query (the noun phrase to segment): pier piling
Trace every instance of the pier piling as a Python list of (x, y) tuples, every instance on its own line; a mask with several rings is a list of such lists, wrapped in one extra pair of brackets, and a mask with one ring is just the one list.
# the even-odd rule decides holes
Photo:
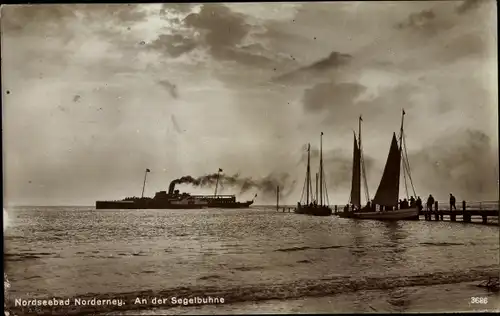
[(278, 185), (277, 187), (277, 197), (276, 206), (276, 210), (279, 211), (279, 195), (280, 189)]
[(463, 216), (463, 222), (468, 223), (472, 222), (471, 221), (471, 215), (466, 213), (464, 213)]

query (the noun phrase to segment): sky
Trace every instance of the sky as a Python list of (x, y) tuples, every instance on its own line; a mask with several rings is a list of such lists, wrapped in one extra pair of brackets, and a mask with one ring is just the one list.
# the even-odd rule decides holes
[[(373, 198), (381, 177), (393, 132), (399, 132), (401, 112), (405, 108), (405, 134), (413, 181), (417, 195), (425, 197), (432, 193), (437, 200), (447, 201), (450, 191), (461, 201), (498, 200), (498, 120), (496, 3), (488, 0), (459, 1), (271, 3), (24, 5), (1, 6), (1, 22), (4, 200), (7, 205), (93, 205), (95, 201), (141, 195), (145, 168), (149, 168), (145, 196), (167, 189), (171, 180), (188, 175), (196, 177), (222, 170), (256, 180), (273, 179), (284, 189), (283, 203), (295, 204), (300, 198), (305, 176), (306, 143), (312, 143), (312, 169), (317, 169), (320, 135), (323, 131), (324, 169), (330, 203), (345, 204), (349, 199), (354, 131), (358, 129), (358, 116), (363, 115), (362, 138), (370, 194)], [(259, 194), (256, 204), (274, 203), (274, 192), (250, 191), (240, 194), (240, 188), (224, 185), (222, 193), (235, 193), (241, 201)], [(193, 193), (212, 193), (214, 189), (183, 186), (179, 189)]]

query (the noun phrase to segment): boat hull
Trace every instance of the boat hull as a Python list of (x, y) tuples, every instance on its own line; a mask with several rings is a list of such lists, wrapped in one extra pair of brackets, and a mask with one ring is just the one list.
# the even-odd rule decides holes
[(387, 211), (382, 211), (376, 212), (378, 211), (368, 212), (348, 212), (351, 214), (346, 214), (340, 213), (338, 217), (351, 218), (363, 219), (382, 220), (390, 221), (401, 220), (419, 220), (419, 212), (418, 208), (409, 208), (407, 209), (403, 209)]
[(96, 201), (96, 209), (200, 209), (208, 206), (204, 204), (172, 203), (144, 202), (144, 201)]
[(330, 216), (332, 215), (332, 211), (330, 207), (326, 206), (298, 206), (294, 213), (301, 214), (317, 216)]
[(253, 203), (253, 201), (247, 201), (246, 202), (242, 202), (222, 203), (208, 203), (208, 208), (224, 208), (233, 209), (246, 208), (250, 207)]

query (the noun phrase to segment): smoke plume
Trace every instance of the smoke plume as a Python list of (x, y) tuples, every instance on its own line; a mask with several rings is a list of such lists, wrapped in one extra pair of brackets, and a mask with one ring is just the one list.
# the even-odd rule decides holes
[(218, 177), (219, 179), (219, 187), (229, 186), (240, 190), (239, 194), (243, 194), (250, 191), (256, 191), (265, 199), (277, 196), (276, 195), (276, 190), (279, 185), (280, 189), (280, 197), (288, 197), (293, 191), (297, 181), (290, 179), (290, 175), (283, 173), (272, 174), (260, 179), (254, 179), (250, 177), (243, 177), (238, 174), (230, 175), (214, 173), (198, 177), (187, 175), (172, 181), (171, 185), (182, 184), (189, 184), (198, 187), (215, 187)]

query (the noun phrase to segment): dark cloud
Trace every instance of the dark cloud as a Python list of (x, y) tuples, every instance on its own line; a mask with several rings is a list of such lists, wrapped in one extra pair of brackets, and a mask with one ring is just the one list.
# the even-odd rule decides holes
[(459, 14), (464, 14), (479, 7), (482, 4), (488, 1), (484, 0), (465, 0), (456, 8), (456, 12)]
[(15, 32), (43, 30), (46, 28), (56, 28), (67, 19), (77, 17), (72, 6), (64, 5), (9, 5), (1, 7), (1, 16), (2, 32)]
[(485, 0), (465, 0), (460, 5), (455, 7), (455, 11), (445, 3), (444, 4), (440, 3), (434, 4), (432, 8), (413, 13), (409, 15), (406, 21), (397, 24), (397, 28), (402, 29), (417, 30), (425, 33), (426, 35), (433, 36), (437, 35), (439, 31), (450, 29), (458, 24), (457, 15), (462, 15), (476, 9), (482, 5), (490, 1)]
[(2, 7), (2, 30), (10, 32), (33, 31), (43, 32), (52, 31), (55, 35), (59, 35), (64, 30), (63, 25), (78, 16), (82, 16), (85, 21), (93, 23), (97, 19), (113, 20), (118, 23), (124, 24), (140, 21), (146, 18), (146, 14), (140, 10), (140, 5), (136, 4), (70, 4), (40, 4), (38, 5), (11, 5)]
[(349, 111), (350, 113), (355, 99), (367, 88), (357, 83), (339, 83), (329, 82), (327, 83), (320, 83), (304, 91), (303, 104), (305, 110), (314, 112), (326, 109), (338, 113), (344, 111)]
[(446, 199), (447, 195), (451, 192), (459, 199), (469, 200), (494, 199), (498, 197), (498, 190), (497, 186), (498, 178), (498, 159), (493, 152), (491, 139), (483, 132), (476, 130), (465, 130), (454, 135), (440, 138), (433, 143), (414, 153), (408, 153), (413, 175), (418, 181), (417, 191), (422, 197), (431, 194), (438, 198)]
[(314, 77), (321, 73), (332, 69), (336, 69), (342, 66), (346, 65), (351, 61), (352, 57), (351, 55), (337, 52), (333, 52), (327, 57), (319, 60), (309, 65), (305, 66), (293, 71), (279, 76), (273, 79), (273, 81), (283, 83), (293, 81), (297, 79), (306, 81), (310, 77)]
[(171, 57), (176, 58), (186, 53), (190, 52), (199, 46), (198, 42), (191, 38), (180, 34), (163, 34), (147, 46), (156, 49), (166, 54)]
[(185, 26), (192, 27), (199, 30), (204, 30), (206, 34), (205, 38), (206, 44), (212, 51), (215, 56), (223, 57), (225, 49), (231, 48), (240, 43), (248, 33), (250, 29), (250, 25), (246, 24), (244, 15), (232, 12), (229, 8), (218, 4), (206, 4), (202, 6), (200, 13), (192, 13), (183, 20)]
[(169, 93), (172, 97), (172, 98), (177, 99), (179, 95), (178, 94), (178, 89), (176, 85), (171, 82), (167, 80), (161, 80), (158, 82), (162, 87), (166, 88)]
[[(218, 60), (225, 61), (235, 61), (242, 64), (257, 66), (264, 66), (274, 62), (271, 58), (264, 56), (265, 48), (261, 45), (243, 46), (244, 41), (251, 29), (251, 25), (246, 23), (246, 16), (242, 14), (233, 12), (227, 7), (221, 4), (203, 4), (199, 13), (192, 13), (187, 16), (180, 22), (182, 26), (191, 28), (194, 33), (188, 36), (184, 34), (178, 33), (166, 35), (161, 35), (149, 46), (164, 52), (171, 57), (177, 57), (190, 52), (197, 47), (206, 48), (212, 57)], [(193, 34), (197, 31), (202, 34), (201, 38), (195, 38)], [(184, 9), (184, 6), (178, 5)]]
[(446, 63), (452, 63), (457, 61), (462, 58), (477, 57), (481, 58), (487, 56), (489, 52), (489, 48), (491, 47), (490, 40), (483, 34), (475, 32), (469, 32), (461, 35), (455, 38), (449, 39), (449, 41), (444, 43), (436, 52), (436, 60)]
[(436, 16), (433, 10), (424, 10), (417, 13), (412, 13), (405, 22), (400, 23), (396, 26), (401, 29), (410, 28), (422, 28), (428, 26), (436, 17)]

